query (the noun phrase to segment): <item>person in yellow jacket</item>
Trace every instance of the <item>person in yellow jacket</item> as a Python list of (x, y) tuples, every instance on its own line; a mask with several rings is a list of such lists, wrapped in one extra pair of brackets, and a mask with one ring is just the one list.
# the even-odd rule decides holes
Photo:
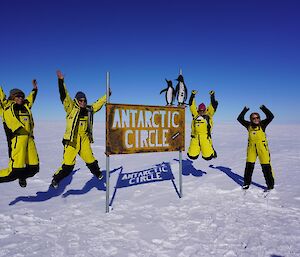
[(106, 102), (106, 94), (91, 105), (87, 105), (87, 99), (85, 94), (81, 91), (77, 92), (74, 99), (71, 98), (64, 83), (64, 77), (61, 71), (57, 71), (58, 83), (61, 102), (63, 103), (66, 114), (66, 130), (63, 138), (64, 150), (62, 166), (54, 173), (51, 186), (57, 189), (61, 180), (72, 172), (76, 162), (77, 153), (82, 158), (91, 172), (93, 174), (100, 179), (104, 178), (100, 169), (98, 163), (93, 154), (91, 147), (91, 143), (93, 143), (93, 117), (94, 113), (98, 112)]
[(215, 99), (215, 92), (210, 90), (210, 95), (211, 101), (210, 105), (206, 108), (205, 104), (201, 103), (197, 108), (195, 100), (195, 96), (197, 91), (193, 90), (190, 97), (189, 102), (190, 110), (193, 118), (191, 126), (191, 137), (189, 149), (187, 154), (190, 159), (197, 159), (201, 152), (202, 154), (202, 158), (206, 160), (210, 160), (217, 157), (216, 151), (214, 150), (211, 137), (211, 133), (213, 125), (213, 116), (217, 109), (218, 103)]
[(250, 186), (252, 180), (252, 176), (255, 164), (257, 157), (258, 157), (261, 165), (265, 180), (267, 185), (267, 189), (270, 190), (274, 188), (274, 178), (271, 165), (270, 153), (269, 151), (268, 144), (265, 132), (266, 128), (273, 119), (275, 117), (272, 113), (265, 105), (261, 105), (260, 108), (264, 113), (266, 115), (266, 119), (262, 120), (261, 121), (259, 113), (251, 113), (250, 118), (250, 122), (245, 120), (244, 117), (249, 108), (245, 107), (239, 115), (237, 119), (248, 131), (248, 141), (247, 154), (246, 165), (244, 173), (244, 180), (243, 189), (247, 190)]
[(33, 90), (26, 99), (23, 91), (16, 88), (11, 90), (9, 98), (6, 101), (5, 95), (1, 87), (1, 100), (2, 116), (9, 147), (9, 156), (10, 158), (8, 168), (0, 170), (0, 182), (7, 182), (19, 179), (19, 183), (21, 187), (26, 187), (27, 183), (26, 179), (35, 175), (39, 170), (39, 160), (33, 134), (34, 123), (31, 109), (35, 100), (38, 88), (36, 80), (33, 80)]

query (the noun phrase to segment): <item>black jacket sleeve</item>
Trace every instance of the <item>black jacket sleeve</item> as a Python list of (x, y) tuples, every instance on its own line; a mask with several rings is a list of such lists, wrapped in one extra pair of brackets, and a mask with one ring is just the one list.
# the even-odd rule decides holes
[(249, 125), (250, 127), (250, 122), (245, 120), (244, 117), (246, 113), (249, 109), (245, 107), (244, 108), (240, 114), (239, 115), (237, 119), (241, 125), (242, 125), (246, 128), (248, 129)]
[(62, 79), (58, 79), (58, 85), (59, 87), (60, 99), (63, 104), (65, 97), (66, 99), (66, 93), (64, 85), (64, 80)]
[(32, 89), (33, 93), (33, 103), (35, 101), (37, 94), (38, 90), (39, 89), (36, 88)]
[(195, 99), (195, 94), (191, 93), (191, 95), (189, 99), (189, 106), (191, 106), (193, 102), (194, 97)]
[(260, 108), (264, 113), (266, 115), (266, 119), (262, 120), (261, 122), (261, 126), (264, 131), (265, 131), (266, 128), (273, 119), (274, 117), (273, 113), (264, 105), (263, 104)]
[(214, 92), (212, 95), (211, 93), (211, 103), (215, 111), (216, 111), (216, 110), (218, 106), (218, 101), (216, 101)]

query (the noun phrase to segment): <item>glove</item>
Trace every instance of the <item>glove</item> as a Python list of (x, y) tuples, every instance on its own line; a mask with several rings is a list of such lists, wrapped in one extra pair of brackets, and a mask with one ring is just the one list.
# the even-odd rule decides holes
[(209, 93), (210, 95), (214, 95), (215, 93), (214, 89), (213, 91), (212, 89)]
[(266, 106), (265, 105), (261, 105), (260, 108), (261, 110), (266, 108)]
[(246, 112), (249, 111), (250, 107), (249, 109), (246, 105), (243, 110), (244, 111)]
[(192, 93), (194, 95), (198, 94), (197, 93), (197, 91), (196, 90), (192, 90), (191, 94)]
[(37, 83), (36, 79), (33, 79), (32, 82), (33, 88), (36, 89), (37, 89)]

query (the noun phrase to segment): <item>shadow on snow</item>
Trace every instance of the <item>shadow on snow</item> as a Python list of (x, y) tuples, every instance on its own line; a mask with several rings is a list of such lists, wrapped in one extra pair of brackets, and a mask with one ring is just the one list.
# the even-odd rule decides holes
[(80, 169), (75, 169), (77, 170), (73, 170), (69, 176), (60, 181), (59, 185), (60, 186), (56, 189), (49, 185), (48, 191), (44, 192), (37, 192), (35, 196), (20, 196), (16, 198), (16, 199), (9, 203), (9, 205), (13, 205), (21, 201), (26, 202), (39, 202), (46, 201), (54, 197), (56, 197), (62, 194), (66, 188), (71, 182), (73, 178), (73, 175)]
[[(168, 173), (169, 172), (167, 176), (164, 176), (162, 175), (161, 179), (157, 181), (151, 181), (144, 183), (137, 183), (132, 185), (128, 185), (130, 184), (124, 186), (122, 183), (122, 176), (127, 174), (129, 173), (123, 173), (123, 168), (119, 174), (119, 177), (115, 186), (114, 189), (113, 195), (109, 204), (111, 207), (115, 199), (118, 189), (120, 189), (124, 187), (138, 186), (138, 185), (156, 182), (171, 180), (173, 187), (179, 198), (181, 198), (180, 192), (179, 191), (174, 180), (174, 176), (172, 172), (170, 164), (168, 163), (162, 162), (164, 163), (153, 165), (159, 167), (164, 164), (168, 164), (169, 169)], [(137, 171), (137, 173), (139, 172), (143, 172), (141, 171)]]
[[(9, 203), (10, 206), (22, 201), (23, 202), (42, 202), (61, 195), (65, 198), (71, 195), (82, 195), (87, 193), (94, 188), (100, 191), (106, 191), (106, 170), (103, 171), (103, 178), (100, 180), (94, 176), (90, 180), (86, 182), (82, 189), (76, 189), (78, 190), (73, 189), (69, 190), (64, 193), (68, 185), (70, 185), (73, 179), (74, 174), (80, 169), (77, 169), (72, 171), (70, 175), (60, 181), (58, 189), (56, 189), (51, 186), (49, 186), (48, 190), (44, 192), (38, 192), (33, 196), (20, 196), (15, 199)], [(192, 165), (194, 161), (187, 159), (182, 161), (182, 174), (185, 176), (194, 175), (192, 176), (198, 177), (202, 176), (207, 173), (197, 169)], [(122, 188), (121, 187), (118, 180), (115, 186), (112, 198), (110, 202), (110, 206), (111, 206), (115, 198), (118, 189)], [(174, 189), (180, 199), (180, 193), (176, 185), (174, 179), (174, 175), (172, 179), (170, 179), (174, 188)], [(109, 172), (111, 174), (119, 170), (119, 177), (123, 175), (123, 167), (121, 166)], [(179, 162), (178, 158), (173, 160)], [(161, 165), (160, 163), (155, 166)], [(171, 174), (173, 172), (170, 170)]]
[[(242, 186), (243, 186), (244, 182), (244, 178), (236, 173), (233, 172), (231, 168), (226, 167), (222, 166), (217, 166), (209, 165), (210, 168), (217, 169), (223, 172), (224, 173), (239, 185)], [(252, 183), (251, 184), (257, 187), (264, 189), (266, 189), (266, 187), (257, 183), (252, 181)]]
[[(76, 190), (72, 190), (74, 189), (69, 190), (61, 196), (65, 198), (71, 195), (80, 195), (85, 194), (92, 190), (94, 188), (95, 188), (100, 191), (106, 191), (106, 170), (102, 171), (103, 175), (103, 177), (100, 181), (97, 177), (94, 176), (88, 181), (86, 183), (83, 187), (82, 189)], [(119, 170), (123, 171), (123, 167), (122, 166), (110, 171), (110, 175), (111, 174)]]
[[(73, 175), (80, 169), (76, 169), (71, 172), (70, 175), (61, 180), (59, 184), (59, 187), (56, 189), (51, 186), (49, 186), (48, 190), (44, 192), (37, 192), (35, 196), (20, 196), (16, 198), (16, 199), (9, 203), (9, 205), (14, 205), (20, 201), (25, 202), (41, 202), (46, 201), (52, 198), (62, 195), (62, 197), (66, 197), (70, 195), (79, 195), (84, 194), (88, 192), (93, 188), (95, 188), (99, 190), (105, 191), (106, 189), (105, 180), (106, 182), (106, 171), (103, 171), (103, 175), (104, 175), (103, 179), (100, 180), (94, 176), (87, 182), (86, 183), (82, 189), (78, 190), (69, 190), (65, 193), (63, 195), (63, 193), (68, 185), (70, 185), (73, 179)], [(113, 170), (109, 173), (112, 173), (122, 168), (120, 167), (118, 168)]]
[[(207, 173), (206, 172), (201, 170), (197, 170), (193, 165), (193, 161), (189, 160), (191, 159), (185, 159), (187, 160), (182, 160), (182, 175), (187, 176), (192, 175), (196, 177), (200, 177)], [(178, 162), (180, 161), (177, 159), (172, 159), (174, 160)]]

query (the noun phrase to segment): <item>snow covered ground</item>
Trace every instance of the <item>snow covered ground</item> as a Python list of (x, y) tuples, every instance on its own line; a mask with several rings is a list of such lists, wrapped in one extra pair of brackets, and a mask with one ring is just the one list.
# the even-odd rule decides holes
[[(253, 257), (300, 256), (300, 125), (270, 125), (267, 130), (273, 166), (275, 173), (276, 189), (265, 197), (262, 187), (265, 185), (260, 166), (257, 162), (253, 178), (254, 184), (245, 194), (240, 188), (245, 162), (245, 155), (247, 140), (247, 131), (237, 123), (229, 124), (216, 124), (213, 135), (214, 143), (219, 158), (208, 162), (201, 159), (191, 162), (187, 160), (186, 152), (183, 153), (183, 198), (179, 199), (172, 181), (165, 181), (117, 189), (113, 199), (111, 213), (105, 214), (105, 185), (92, 177), (84, 163), (78, 159), (75, 172), (63, 181), (60, 188), (56, 190), (49, 187), (52, 175), (61, 163), (63, 149), (61, 141), (64, 130), (64, 122), (41, 122), (37, 121), (35, 131), (36, 140), (41, 162), (41, 172), (29, 180), (27, 188), (20, 188), (17, 181), (0, 184), (1, 192), (0, 211), (0, 256), (18, 257), (47, 256), (101, 256), (155, 257), (224, 256), (228, 257), (241, 256)], [(123, 172), (137, 171), (149, 168), (162, 162), (170, 162), (177, 187), (178, 186), (178, 152), (167, 153), (125, 155), (111, 156), (111, 196), (118, 177), (119, 167), (123, 167)], [(104, 125), (97, 123), (95, 127), (95, 137), (94, 152), (101, 166), (105, 169), (104, 141), (105, 137)], [(7, 164), (7, 146), (2, 128), (0, 134), (0, 165), (3, 169)], [(187, 135), (186, 150), (189, 144), (189, 125), (187, 125)]]

